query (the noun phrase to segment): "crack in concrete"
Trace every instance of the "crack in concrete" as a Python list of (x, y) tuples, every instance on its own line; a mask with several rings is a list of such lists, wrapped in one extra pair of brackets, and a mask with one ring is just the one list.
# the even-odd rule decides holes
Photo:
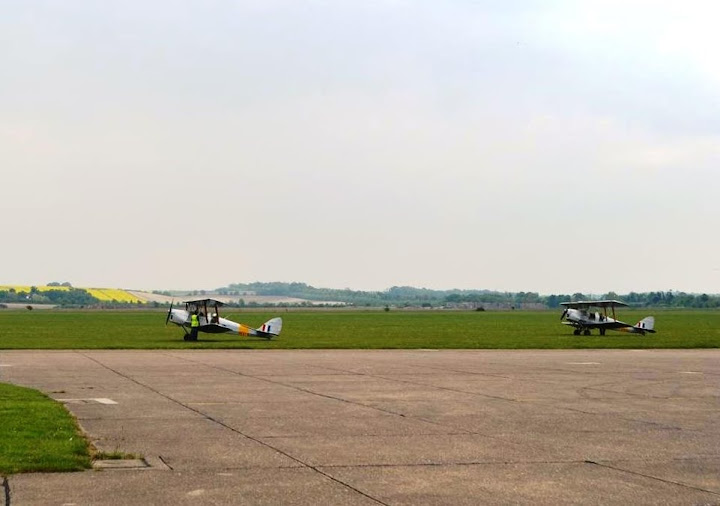
[[(158, 395), (201, 416), (207, 420), (219, 425), (241, 436), (253, 441), (287, 457), (292, 461), (299, 463), (303, 468), (311, 470), (347, 488), (380, 504), (386, 504), (330, 475), (333, 469), (371, 468), (434, 467), (463, 466), (520, 465), (564, 464), (603, 468), (614, 471), (620, 474), (627, 474), (685, 489), (707, 493), (719, 497), (720, 492), (705, 489), (678, 481), (674, 481), (622, 468), (624, 463), (630, 467), (632, 462), (645, 462), (644, 459), (601, 460), (597, 462), (592, 460), (581, 460), (555, 461), (551, 460), (494, 462), (490, 461), (464, 462), (449, 463), (445, 462), (414, 463), (406, 464), (370, 464), (344, 465), (340, 464), (320, 465), (310, 465), (295, 457), (257, 438), (273, 439), (261, 436), (251, 437), (219, 420), (214, 419), (211, 415), (202, 411), (203, 407), (193, 408), (192, 405), (201, 407), (202, 403), (191, 403), (185, 404), (181, 401), (175, 399), (128, 375), (115, 370), (101, 362), (105, 357), (100, 356), (97, 360), (90, 356), (79, 353), (86, 359), (93, 361), (101, 367)], [(400, 417), (406, 417), (404, 413), (397, 413), (359, 402), (316, 392), (279, 381), (272, 381), (263, 375), (255, 376), (211, 365), (202, 361), (193, 360), (166, 352), (167, 356), (236, 375), (285, 387), (290, 388), (316, 396), (326, 398), (383, 412)], [(372, 374), (354, 372), (330, 367), (312, 366), (316, 368), (331, 371), (337, 371), (352, 375), (365, 376), (400, 383), (416, 384), (421, 386), (456, 392), (468, 395), (488, 396), (483, 394), (445, 387), (437, 387), (420, 382), (416, 382), (406, 379), (394, 377), (389, 378)], [(608, 414), (579, 409), (565, 406), (553, 406), (548, 399), (537, 401), (518, 399), (510, 399), (498, 397), (498, 399), (521, 404), (550, 405), (560, 411), (575, 412), (598, 416)], [(618, 382), (608, 382), (582, 387), (577, 387), (577, 393), (587, 393), (590, 399), (593, 392), (606, 392), (605, 388), (618, 384)], [(626, 418), (615, 414), (614, 418), (658, 426), (658, 428), (682, 429), (670, 426), (664, 427), (662, 423)], [(635, 393), (624, 393), (607, 390), (607, 392), (617, 394), (626, 394), (628, 398), (637, 397), (646, 397), (652, 399), (659, 399), (663, 397), (651, 396), (645, 396)], [(10, 505), (10, 485), (6, 477), (3, 482), (6, 499), (6, 506)], [(408, 419), (426, 421), (422, 418), (407, 415)], [(674, 460), (713, 460), (712, 456), (707, 459), (671, 459)], [(447, 427), (446, 424), (427, 421), (443, 427)], [(480, 374), (467, 371), (457, 371), (466, 374)], [(432, 368), (443, 372), (446, 368), (434, 367)], [(307, 388), (315, 388), (311, 383)], [(336, 395), (344, 395), (341, 391)], [(492, 374), (483, 374), (488, 377)], [(475, 432), (466, 432), (471, 435)], [(162, 460), (165, 465), (170, 466)]]
[[(106, 365), (90, 356), (82, 354), (88, 359), (116, 374), (145, 388), (229, 430), (270, 449), (346, 488), (355, 492), (379, 504), (387, 506), (386, 503), (329, 474), (333, 469), (346, 468), (369, 468), (465, 466), (543, 464), (588, 464), (657, 481), (676, 486), (720, 496), (720, 493), (686, 484), (653, 476), (590, 460), (550, 461), (514, 461), (495, 462), (487, 461), (446, 463), (392, 464), (328, 465), (314, 466), (258, 438), (248, 435), (203, 411), (173, 398), (129, 376)], [(211, 365), (204, 362), (174, 355), (169, 355), (175, 358), (232, 374), (289, 388), (312, 395), (366, 408), (397, 416), (421, 421), (446, 428), (446, 425), (419, 417), (415, 417), (355, 401), (313, 391), (306, 388), (261, 376), (247, 374), (223, 367)], [(481, 394), (447, 387), (440, 387), (419, 382), (365, 373), (361, 373), (328, 367), (322, 367), (326, 370), (402, 383), (434, 388), (440, 390), (496, 399), (511, 402), (523, 403), (525, 401)], [(581, 390), (591, 390), (600, 391), (611, 382), (582, 388)], [(599, 414), (568, 407), (562, 407), (558, 409), (594, 415)], [(497, 439), (507, 443), (511, 441), (466, 430), (466, 434), (479, 435)], [(656, 423), (644, 422), (654, 425), (662, 425)], [(528, 446), (518, 443), (512, 443), (522, 446)]]
[[(334, 368), (324, 367), (326, 370), (342, 372), (348, 373), (391, 381), (396, 381), (421, 386), (429, 387), (469, 395), (500, 400), (512, 403), (525, 404), (533, 404), (526, 401), (498, 396), (494, 396), (486, 394), (447, 387), (442, 387), (433, 385), (429, 385), (425, 383), (393, 378), (388, 378), (381, 375), (376, 375), (364, 373), (357, 373)], [(611, 415), (620, 420), (646, 424), (652, 426), (658, 426), (665, 430), (684, 430), (681, 428), (657, 422), (653, 422), (640, 419), (629, 418), (617, 415)], [(551, 406), (555, 409), (571, 411), (598, 417), (599, 413), (591, 412), (569, 407), (559, 406)], [(587, 390), (594, 390), (603, 391), (596, 387), (619, 384), (618, 382), (607, 382), (602, 384), (591, 387), (580, 387), (577, 391), (581, 393)], [(451, 371), (455, 371), (451, 369), (434, 368), (442, 371), (446, 370)], [(534, 404), (548, 405), (546, 402), (538, 402)], [(480, 433), (469, 432), (474, 434), (485, 435)], [(507, 442), (516, 443), (497, 438)], [(616, 394), (617, 392), (607, 391)], [(609, 415), (605, 412), (604, 415)]]
[(686, 431), (690, 431), (690, 429), (685, 429), (660, 422), (650, 421), (622, 416), (615, 413), (599, 413), (571, 407), (563, 406), (556, 409), (560, 409), (583, 414), (595, 416), (610, 416), (619, 420), (628, 422), (639, 423), (651, 426), (651, 428), (657, 428), (661, 430)]
[[(389, 506), (389, 505), (349, 484), (342, 481), (324, 472), (320, 469), (307, 463), (296, 457), (255, 437), (245, 434), (241, 431), (210, 415), (190, 406), (139, 381), (110, 367), (96, 359), (83, 353), (79, 354), (92, 361), (104, 368), (144, 388), (181, 406), (186, 409), (196, 413), (208, 420), (276, 452), (298, 463), (303, 467), (311, 470), (342, 486), (347, 488), (383, 506)], [(213, 367), (200, 363), (207, 367)], [(163, 460), (166, 465), (170, 466)], [(222, 370), (222, 368), (216, 368)]]
[(586, 464), (594, 465), (608, 469), (641, 477), (657, 481), (668, 484), (682, 487), (697, 491), (708, 493), (715, 495), (720, 496), (720, 492), (705, 489), (680, 482), (669, 480), (655, 476), (617, 467), (611, 465), (589, 460), (585, 460)]
[[(350, 372), (350, 374), (355, 375), (386, 380), (387, 381), (396, 381), (396, 382), (432, 388), (440, 390), (477, 396), (496, 400), (500, 400), (510, 402), (523, 402), (516, 399), (511, 398), (461, 390), (448, 387), (439, 386), (395, 377), (389, 378), (385, 376), (365, 373)], [(342, 372), (349, 372), (338, 369), (325, 367), (326, 370)]]
[(10, 506), (11, 504), (11, 498), (10, 487), (9, 482), (7, 477), (3, 477), (3, 486), (4, 494), (5, 506)]
[[(400, 417), (419, 421), (439, 427), (447, 430), (448, 426), (445, 424), (418, 416), (413, 416), (403, 413), (356, 401), (321, 393), (291, 384), (269, 379), (263, 376), (256, 376), (238, 372), (222, 367), (209, 365), (203, 362), (191, 360), (184, 357), (177, 357), (192, 363), (219, 370), (240, 376), (254, 379), (272, 384), (279, 385), (316, 396), (352, 405), (357, 406)], [(485, 437), (503, 442), (509, 444), (537, 449), (531, 445), (520, 443), (495, 436), (454, 426), (450, 426), (449, 428), (456, 432), (447, 435), (475, 435)], [(359, 373), (352, 373), (348, 375), (354, 375), (365, 376), (380, 379), (387, 381), (394, 381), (428, 387), (468, 394), (468, 392), (465, 392), (439, 387), (390, 378)], [(344, 372), (346, 371), (324, 367), (325, 370), (333, 370)], [(484, 396), (480, 394), (475, 394), (480, 396), (494, 398), (491, 396)], [(509, 399), (497, 398), (503, 400), (507, 401)]]
[(162, 455), (159, 455), (158, 458), (163, 464), (169, 468), (169, 470), (173, 471), (174, 469), (163, 457)]

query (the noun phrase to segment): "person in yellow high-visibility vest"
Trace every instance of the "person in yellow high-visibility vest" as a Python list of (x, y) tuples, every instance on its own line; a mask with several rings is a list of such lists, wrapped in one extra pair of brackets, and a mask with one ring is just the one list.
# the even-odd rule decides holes
[(197, 341), (198, 337), (199, 323), (199, 318), (196, 310), (191, 315), (191, 324), (190, 341)]

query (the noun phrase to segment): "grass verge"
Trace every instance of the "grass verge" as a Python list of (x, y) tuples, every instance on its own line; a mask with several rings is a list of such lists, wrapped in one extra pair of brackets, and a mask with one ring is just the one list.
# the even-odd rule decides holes
[(67, 411), (64, 406), (38, 391), (0, 382), (0, 475), (28, 472), (53, 472), (76, 471), (91, 468), (89, 445), (86, 439), (82, 436), (75, 420)]

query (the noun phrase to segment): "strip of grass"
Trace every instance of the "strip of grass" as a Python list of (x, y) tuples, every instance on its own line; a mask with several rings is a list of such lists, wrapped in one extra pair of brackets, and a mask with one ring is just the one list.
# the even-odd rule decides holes
[(0, 349), (210, 349), (233, 348), (266, 349), (331, 349), (335, 348), (372, 349), (394, 348), (409, 349), (427, 348), (482, 349), (639, 348), (720, 348), (720, 311), (646, 311), (626, 310), (618, 313), (618, 317), (631, 324), (649, 314), (655, 314), (657, 334), (644, 336), (608, 331), (607, 336), (573, 336), (572, 328), (559, 324), (560, 312), (534, 312), (376, 311), (311, 311), (303, 312), (278, 310), (274, 312), (228, 312), (223, 316), (257, 327), (272, 316), (283, 316), (284, 322), (282, 335), (270, 341), (259, 338), (245, 338), (227, 334), (200, 334), (199, 342), (184, 342), (182, 330), (174, 325), (164, 325), (166, 312), (88, 311), (0, 311)]
[(24, 472), (42, 472), (75, 471), (86, 469), (91, 466), (88, 442), (79, 432), (76, 422), (62, 405), (36, 390), (0, 383), (0, 474), (5, 475)]

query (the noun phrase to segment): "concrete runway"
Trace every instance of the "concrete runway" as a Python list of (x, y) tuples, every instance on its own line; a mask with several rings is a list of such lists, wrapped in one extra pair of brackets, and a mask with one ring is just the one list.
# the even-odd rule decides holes
[(11, 506), (112, 504), (116, 505), (249, 504), (345, 505), (608, 504), (720, 504), (720, 350), (622, 351), (233, 351), (12, 351), (0, 353), (0, 380), (36, 388), (64, 402), (99, 449), (142, 454), (141, 468), (96, 470), (78, 473), (13, 475), (6, 480), (4, 498)]

